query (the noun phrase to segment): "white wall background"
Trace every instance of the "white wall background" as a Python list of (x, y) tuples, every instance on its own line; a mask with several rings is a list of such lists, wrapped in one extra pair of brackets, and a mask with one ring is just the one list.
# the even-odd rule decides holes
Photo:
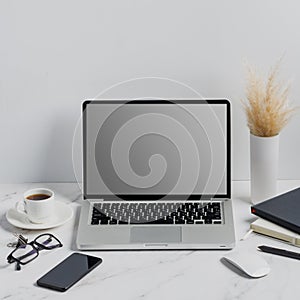
[[(244, 115), (239, 101), (244, 95), (244, 78), (243, 59), (247, 59), (265, 71), (283, 54), (285, 55), (281, 72), (283, 79), (292, 79), (291, 99), (300, 106), (300, 33), (299, 2), (295, 0), (253, 0), (249, 1), (231, 0), (170, 0), (160, 1), (140, 0), (78, 1), (0, 0), (0, 182), (47, 181), (74, 181), (71, 154), (73, 132), (80, 113), (80, 102), (86, 98), (93, 98), (101, 91), (115, 83), (137, 77), (148, 76), (167, 77), (190, 85), (206, 97), (228, 97), (233, 104), (233, 179), (249, 179), (249, 137)], [(279, 176), (283, 179), (300, 179), (300, 132), (300, 113), (281, 134)], [(188, 96), (183, 92), (176, 97)]]

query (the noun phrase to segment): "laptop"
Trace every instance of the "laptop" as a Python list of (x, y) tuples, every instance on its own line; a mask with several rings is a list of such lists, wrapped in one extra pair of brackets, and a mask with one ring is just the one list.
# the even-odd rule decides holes
[(195, 99), (185, 100), (87, 100), (82, 104), (83, 172), (83, 198), (80, 215), (76, 243), (79, 250), (184, 249), (230, 249), (234, 247), (235, 239), (231, 193), (231, 154), (230, 101), (221, 99), (199, 100)]

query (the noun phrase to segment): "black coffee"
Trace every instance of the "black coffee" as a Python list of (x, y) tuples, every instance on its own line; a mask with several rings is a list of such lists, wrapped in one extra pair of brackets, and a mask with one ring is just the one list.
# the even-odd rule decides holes
[(34, 195), (30, 195), (26, 197), (28, 200), (44, 200), (49, 198), (52, 196), (45, 194), (32, 194)]

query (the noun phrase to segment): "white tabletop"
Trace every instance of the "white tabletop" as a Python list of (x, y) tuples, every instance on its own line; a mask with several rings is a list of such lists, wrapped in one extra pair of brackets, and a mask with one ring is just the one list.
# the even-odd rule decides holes
[[(103, 259), (103, 263), (65, 293), (61, 293), (37, 287), (35, 284), (36, 280), (71, 253), (76, 250), (74, 241), (76, 236), (81, 194), (77, 185), (72, 183), (36, 183), (34, 184), (0, 184), (0, 289), (0, 299), (55, 299), (60, 296), (69, 299), (101, 299), (105, 300), (116, 299), (221, 299), (293, 299), (299, 298), (300, 290), (299, 280), (300, 276), (300, 261), (263, 253), (258, 254), (266, 259), (271, 268), (270, 274), (260, 279), (249, 279), (231, 270), (219, 260), (230, 250), (200, 251), (130, 251), (104, 252), (98, 251), (88, 252)], [(32, 187), (49, 187), (56, 192), (58, 200), (66, 203), (72, 207), (74, 211), (73, 219), (61, 227), (43, 231), (35, 231), (21, 230), (10, 225), (6, 220), (5, 213), (10, 208), (22, 197), (23, 192)], [(250, 213), (249, 182), (237, 181), (232, 183), (235, 225), (237, 243), (234, 250), (242, 251), (249, 250), (255, 252), (258, 245), (263, 244), (280, 247), (300, 252), (300, 249), (269, 238), (253, 234), (243, 241), (239, 241), (249, 229), (249, 224), (256, 218)], [(13, 232), (21, 233), (30, 240), (41, 233), (50, 232), (56, 235), (62, 242), (64, 246), (53, 251), (43, 251), (36, 260), (23, 267), (21, 271), (14, 271), (14, 265), (6, 264), (6, 257), (12, 249), (7, 247), (7, 243), (14, 241)], [(278, 192), (283, 192), (300, 186), (300, 180), (296, 181), (278, 181)]]

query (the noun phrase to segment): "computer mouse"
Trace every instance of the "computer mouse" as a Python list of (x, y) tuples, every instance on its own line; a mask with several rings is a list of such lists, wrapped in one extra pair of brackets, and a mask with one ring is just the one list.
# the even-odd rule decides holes
[(223, 259), (224, 259), (242, 271), (249, 276), (253, 278), (259, 278), (265, 276), (270, 272), (270, 268), (267, 262), (259, 255), (254, 253), (248, 252), (243, 252), (235, 251), (223, 257)]

